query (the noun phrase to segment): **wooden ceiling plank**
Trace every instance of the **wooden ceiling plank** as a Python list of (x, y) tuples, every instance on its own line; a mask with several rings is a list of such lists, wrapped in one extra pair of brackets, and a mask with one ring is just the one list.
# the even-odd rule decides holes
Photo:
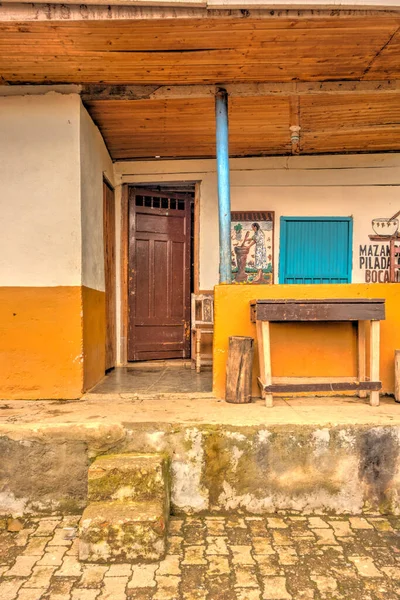
[[(267, 20), (259, 18), (237, 19), (233, 18), (169, 20), (162, 19), (98, 22), (89, 21), (74, 22), (70, 20), (27, 23), (3, 23), (0, 49), (2, 78), (11, 83), (32, 82), (116, 83), (189, 84), (226, 82), (307, 80), (353, 78), (378, 79), (383, 72), (386, 78), (399, 70), (391, 47), (399, 42), (394, 34), (400, 23), (399, 15), (357, 18), (329, 17), (321, 14), (319, 18), (293, 18)], [(379, 51), (380, 57), (365, 75), (367, 66), (371, 64)]]

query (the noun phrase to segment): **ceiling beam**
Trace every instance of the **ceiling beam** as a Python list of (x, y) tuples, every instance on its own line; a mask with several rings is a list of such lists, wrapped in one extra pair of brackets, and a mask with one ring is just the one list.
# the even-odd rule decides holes
[(266, 84), (257, 83), (241, 84), (198, 85), (172, 86), (142, 85), (83, 85), (81, 95), (84, 102), (107, 100), (128, 100), (132, 101), (145, 100), (199, 99), (214, 97), (218, 88), (225, 87), (230, 97), (247, 97), (280, 96), (294, 97), (315, 95), (370, 94), (400, 94), (400, 80), (391, 80), (389, 81), (351, 81), (317, 82), (272, 83)]
[[(183, 9), (201, 8), (211, 11), (236, 11), (242, 13), (249, 10), (254, 11), (296, 11), (338, 11), (375, 11), (379, 12), (386, 11), (395, 11), (400, 9), (400, 0), (268, 0), (148, 0), (85, 0), (85, 6), (98, 6), (105, 5), (109, 7), (127, 6), (144, 10), (148, 8), (154, 8), (161, 10), (174, 8)], [(40, 0), (35, 3), (36, 11), (39, 6), (61, 5), (65, 7), (80, 7), (76, 0), (53, 0), (49, 3), (44, 0)], [(16, 0), (2, 0), (2, 5), (16, 5)], [(32, 5), (32, 0), (18, 0), (19, 5)]]
[(82, 4), (73, 3), (68, 0), (54, 0), (50, 3), (33, 3), (28, 0), (17, 3), (13, 0), (3, 0), (0, 4), (0, 22), (12, 22), (19, 21), (23, 22), (82, 21), (108, 21), (174, 19), (199, 19), (214, 20), (227, 18), (239, 20), (244, 20), (248, 18), (273, 20), (292, 19), (298, 21), (303, 19), (308, 20), (330, 19), (334, 21), (352, 18), (386, 17), (400, 20), (400, 0), (388, 0), (383, 4), (377, 0), (372, 8), (364, 4), (358, 5), (357, 0), (352, 0), (351, 5), (358, 6), (357, 10), (348, 7), (343, 3), (327, 9), (325, 4), (318, 4), (310, 1), (306, 4), (315, 8), (302, 8), (294, 2), (283, 4), (278, 8), (278, 4), (273, 5), (257, 4), (258, 8), (252, 9), (236, 5), (229, 7), (225, 5), (223, 9), (208, 7), (206, 0), (196, 0), (185, 2), (177, 0), (172, 0), (161, 6), (159, 0), (145, 3), (138, 1), (134, 6), (132, 0), (127, 0), (125, 4), (117, 5), (109, 0), (91, 0)]

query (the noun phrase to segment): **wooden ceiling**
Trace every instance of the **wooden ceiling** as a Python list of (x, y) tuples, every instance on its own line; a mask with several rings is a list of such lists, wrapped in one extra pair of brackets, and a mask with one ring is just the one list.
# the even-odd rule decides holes
[(275, 19), (261, 18), (175, 19), (116, 21), (92, 21), (0, 22), (0, 75), (6, 83), (46, 83), (55, 82), (129, 84), (135, 83), (178, 84), (245, 82), (301, 81), (400, 78), (400, 14), (383, 14), (367, 17), (285, 18)]
[[(102, 132), (112, 157), (116, 159), (148, 157), (215, 157), (215, 114), (213, 98), (205, 99), (195, 99), (147, 100), (132, 101), (120, 100), (99, 101), (89, 102), (87, 106), (90, 113)], [(285, 98), (259, 98), (232, 98), (229, 104), (230, 153), (234, 156), (289, 153), (291, 148), (289, 132), (289, 104)]]
[(371, 152), (400, 150), (400, 94), (367, 94), (359, 95), (349, 94), (323, 96), (325, 95), (304, 97), (300, 99), (301, 153), (329, 153), (341, 151), (346, 152)]
[[(278, 82), (316, 82), (356, 80), (362, 82), (400, 79), (400, 13), (385, 13), (346, 17), (338, 13), (316, 18), (302, 17), (299, 12), (297, 17), (267, 18), (214, 18), (109, 20), (19, 21), (0, 21), (0, 80), (7, 84), (28, 83), (67, 83), (121, 85), (219, 85)], [(292, 96), (258, 95), (229, 98), (231, 156), (289, 154), (293, 151), (289, 126), (300, 125), (300, 141), (295, 151), (300, 153), (361, 152), (400, 150), (400, 93), (349, 93), (300, 95), (294, 100)], [(102, 132), (113, 159), (168, 157), (215, 157), (214, 101), (212, 97), (181, 97), (183, 98), (124, 100), (92, 98), (86, 102), (87, 108)]]
[[(214, 103), (212, 98), (149, 100), (100, 100), (87, 103), (88, 110), (102, 132), (113, 159), (168, 157), (215, 157), (215, 128)], [(370, 94), (344, 93), (336, 95), (326, 94), (299, 97), (298, 102), (297, 124), (301, 127), (298, 152), (304, 154), (347, 152), (374, 152), (388, 150), (400, 150), (400, 93), (378, 93)], [(229, 108), (230, 156), (250, 156), (290, 154), (292, 150), (290, 126), (294, 123), (291, 97), (258, 96), (242, 98), (230, 97)]]

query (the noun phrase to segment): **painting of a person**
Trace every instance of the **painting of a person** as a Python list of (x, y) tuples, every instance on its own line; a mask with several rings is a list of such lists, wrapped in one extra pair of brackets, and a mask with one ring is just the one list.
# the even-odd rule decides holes
[(247, 231), (243, 244), (248, 243), (248, 247), (255, 245), (255, 268), (257, 269), (258, 273), (256, 278), (254, 278), (253, 283), (260, 283), (263, 279), (263, 269), (267, 267), (267, 258), (266, 253), (265, 238), (264, 233), (261, 228), (259, 223), (255, 222), (251, 226), (254, 233), (251, 238), (251, 232)]

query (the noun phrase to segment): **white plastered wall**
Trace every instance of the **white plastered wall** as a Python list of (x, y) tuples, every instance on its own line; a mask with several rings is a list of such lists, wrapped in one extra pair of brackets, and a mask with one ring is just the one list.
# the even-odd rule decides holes
[(86, 110), (81, 103), (80, 108), (80, 151), (81, 185), (82, 229), (82, 284), (93, 289), (104, 291), (104, 252), (103, 219), (103, 175), (112, 186), (114, 181), (113, 165), (101, 134)]
[[(353, 216), (353, 283), (365, 282), (365, 269), (359, 267), (359, 246), (377, 244), (368, 238), (372, 233), (371, 220), (378, 217), (389, 218), (400, 209), (400, 154), (381, 154), (376, 155), (364, 155), (231, 159), (231, 210), (269, 210), (275, 212), (275, 239), (274, 254), (275, 282), (278, 282), (279, 254), (279, 225), (281, 216)], [(200, 181), (200, 288), (204, 290), (212, 289), (218, 281), (218, 208), (215, 160), (120, 162), (115, 165), (116, 183), (159, 183), (175, 181)]]
[(74, 286), (83, 285), (104, 291), (103, 215), (103, 173), (113, 185), (113, 165), (100, 133), (84, 108), (74, 86), (56, 86), (53, 92), (42, 86), (0, 87), (0, 171), (2, 218), (0, 224), (0, 286)]
[(80, 183), (79, 172), (79, 113), (80, 97), (75, 94), (63, 95), (53, 92), (40, 96), (32, 95), (0, 97), (0, 173), (2, 217), (0, 221), (0, 280), (2, 286), (69, 286), (80, 285), (81, 277)]

